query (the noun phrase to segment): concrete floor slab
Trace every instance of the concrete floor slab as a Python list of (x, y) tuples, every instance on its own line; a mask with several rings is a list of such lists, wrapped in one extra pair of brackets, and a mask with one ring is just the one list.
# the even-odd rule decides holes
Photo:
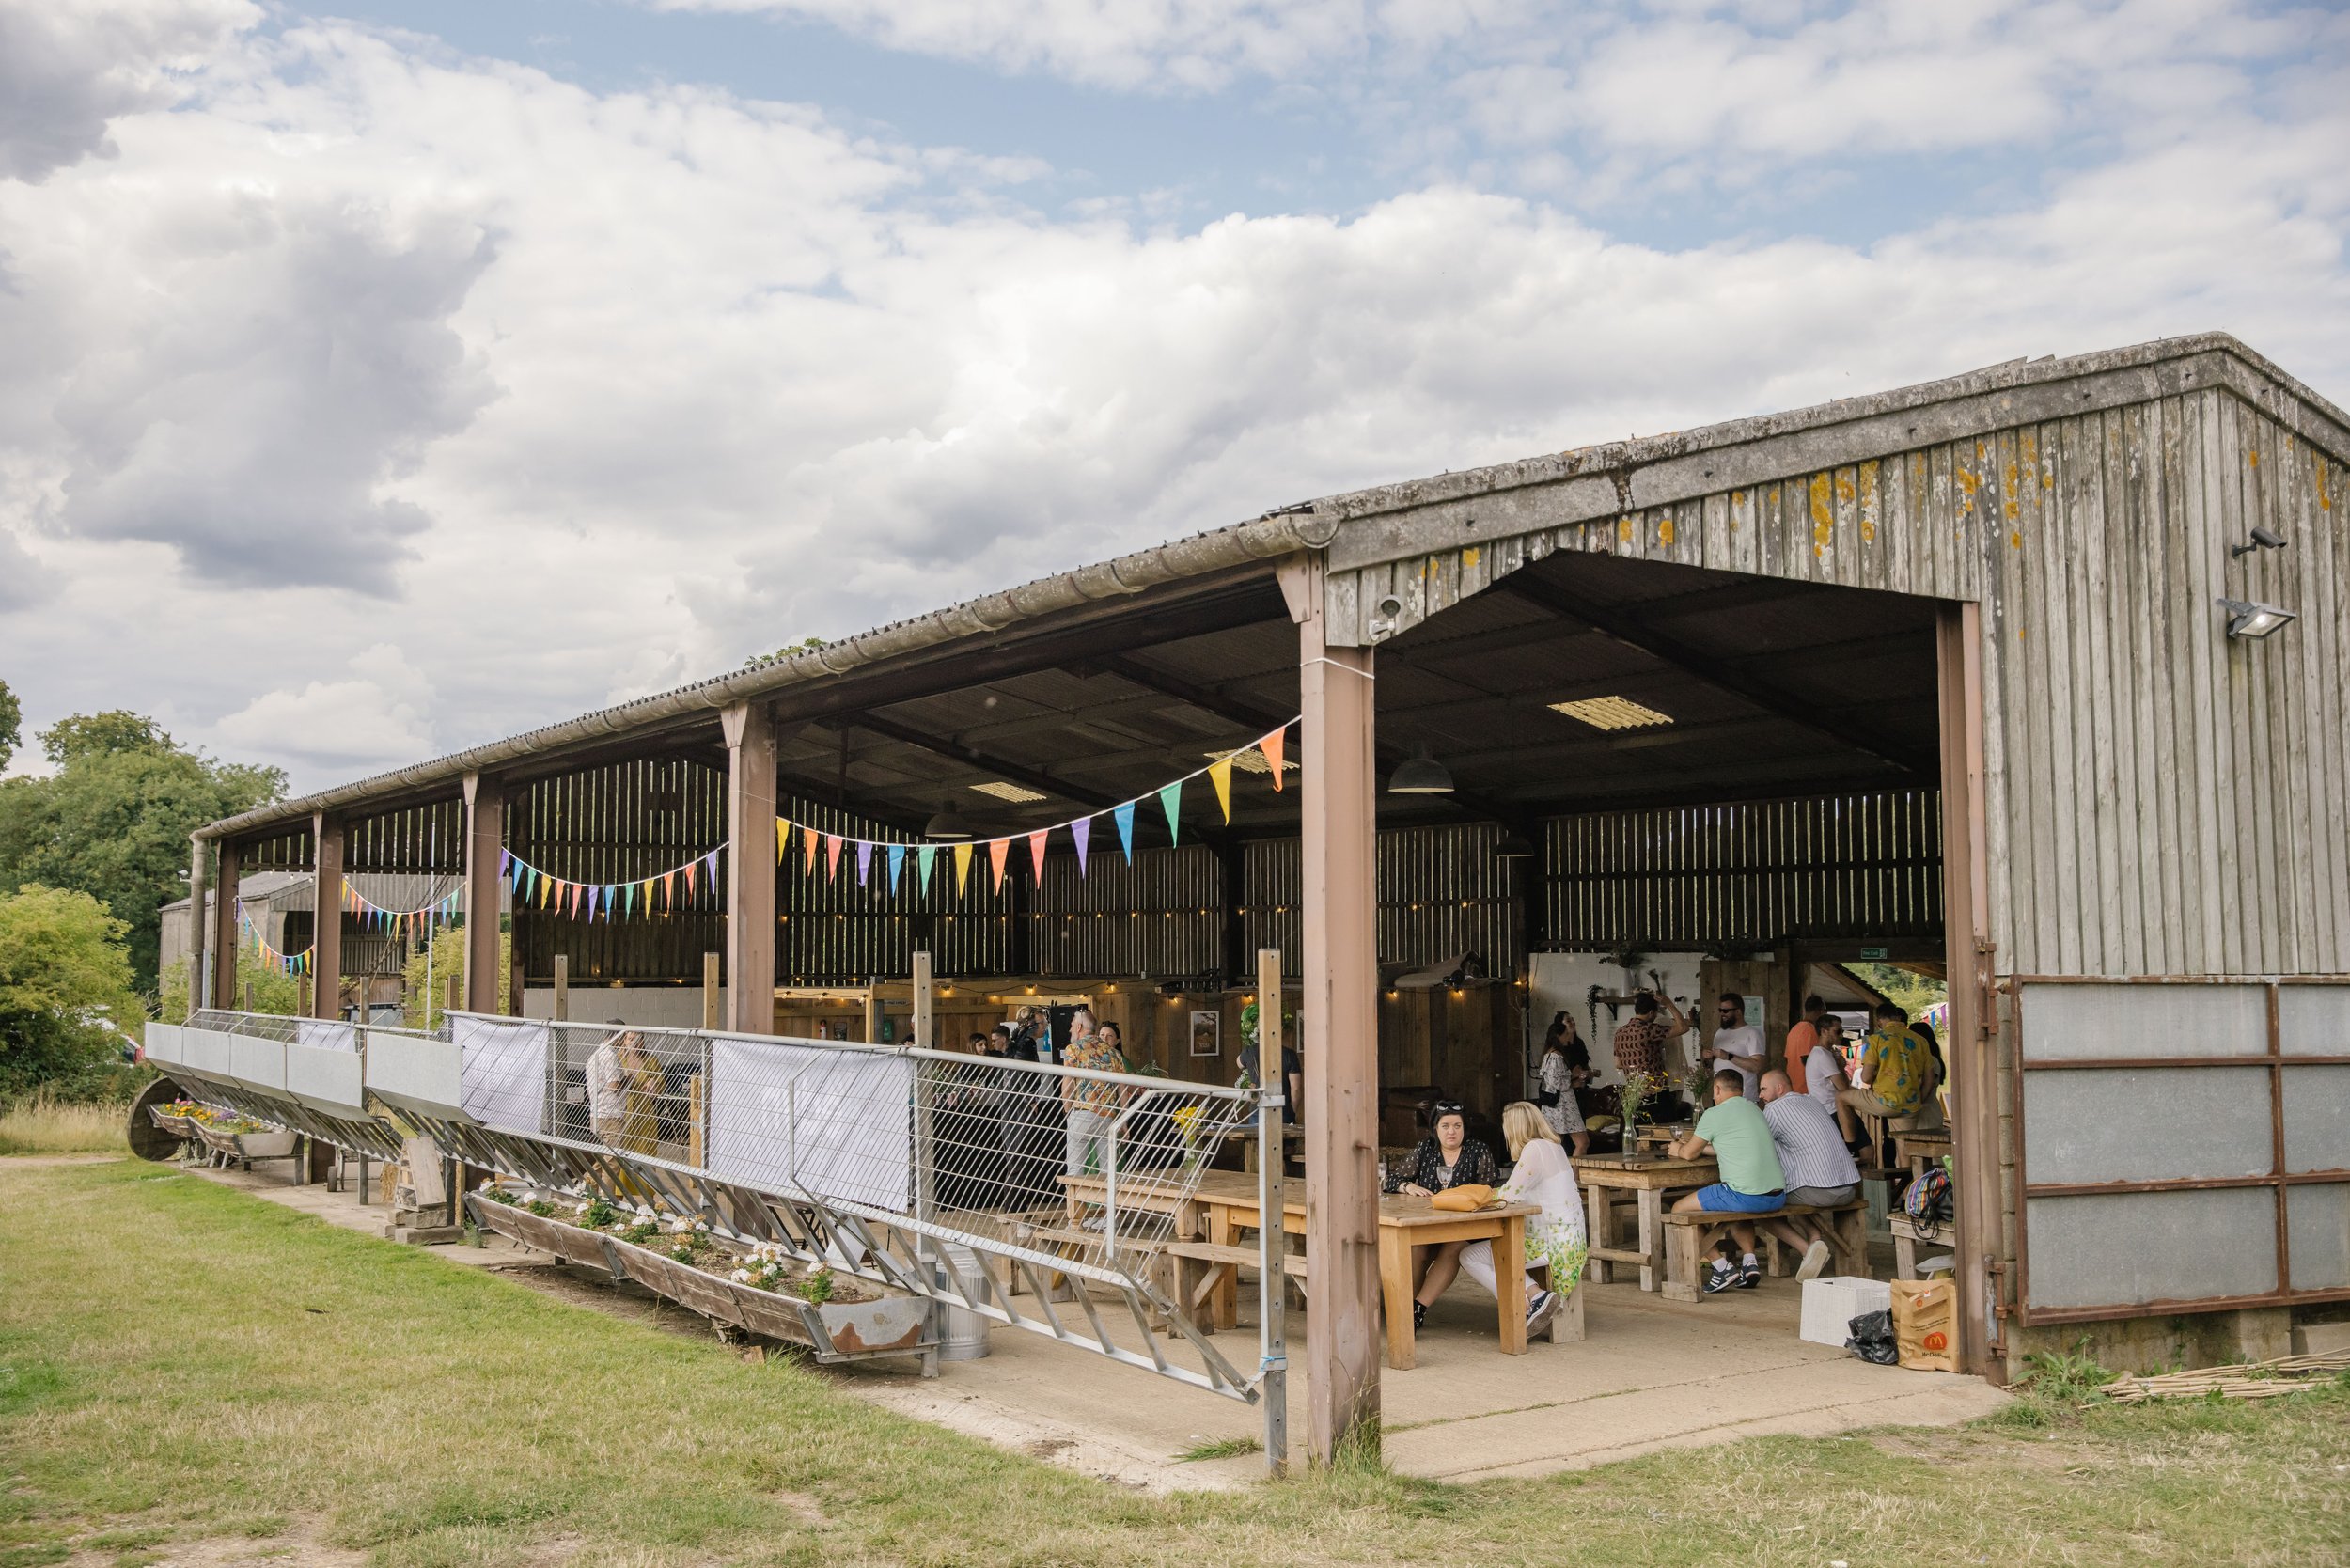
[[(1975, 1378), (1879, 1367), (1795, 1338), (1801, 1288), (1793, 1280), (1765, 1280), (1759, 1289), (1689, 1303), (1668, 1302), (1627, 1283), (1587, 1287), (1588, 1339), (1574, 1344), (1535, 1343), (1524, 1357), (1498, 1354), (1491, 1302), (1464, 1282), (1433, 1310), (1414, 1370), (1382, 1375), (1386, 1460), (1402, 1473), (1464, 1482), (1585, 1468), (1667, 1448), (1722, 1443), (1768, 1433), (1821, 1436), (1878, 1425), (1950, 1426), (1995, 1412), (2007, 1397)], [(1184, 1461), (1185, 1452), (1258, 1437), (1262, 1415), (1254, 1407), (1000, 1325), (984, 1359), (947, 1363), (933, 1381), (895, 1363), (833, 1370), (841, 1388), (905, 1414), (1115, 1482), (1154, 1491), (1246, 1486), (1262, 1475), (1259, 1454)], [(319, 1186), (291, 1187), (281, 1174), (205, 1170), (205, 1176), (350, 1229), (382, 1234), (386, 1212)], [(489, 1247), (440, 1246), (429, 1249), (462, 1265), (562, 1271), (554, 1262), (492, 1236)], [(1251, 1287), (1241, 1329), (1213, 1337), (1221, 1354), (1246, 1372), (1257, 1357)], [(1168, 1360), (1198, 1367), (1200, 1359), (1183, 1341), (1159, 1340)], [(1291, 1432), (1304, 1432), (1303, 1379), (1292, 1378)], [(1306, 1337), (1302, 1313), (1289, 1316), (1292, 1358)], [(1138, 1348), (1139, 1331), (1122, 1325), (1120, 1340)]]

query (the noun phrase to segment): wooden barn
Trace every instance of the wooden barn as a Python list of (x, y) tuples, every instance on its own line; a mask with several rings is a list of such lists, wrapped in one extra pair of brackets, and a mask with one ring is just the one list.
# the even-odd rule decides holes
[[(514, 880), (511, 980), (498, 988), (499, 922), (468, 927), (468, 1003), (481, 1011), (547, 1011), (560, 981), (576, 1018), (667, 1004), (701, 1015), (708, 953), (729, 1029), (905, 1039), (904, 986), (922, 950), (938, 975), (940, 1043), (1026, 1006), (1085, 997), (1124, 1027), (1129, 1054), (1177, 1076), (1231, 1082), (1257, 949), (1281, 949), (1304, 1030), (1313, 1448), (1377, 1411), (1377, 1282), (1367, 1221), (1390, 1092), (1442, 1087), (1486, 1118), (1528, 1092), (1528, 1049), (1548, 1016), (1669, 961), (1693, 1001), (1754, 996), (1779, 1042), (1811, 965), (1879, 957), (1944, 975), (1963, 1366), (2000, 1381), (2030, 1352), (2089, 1336), (2112, 1358), (2280, 1353), (2295, 1323), (2343, 1315), (2350, 1274), (2350, 417), (2233, 338), (2214, 335), (1992, 368), (1868, 398), (1331, 496), (954, 605), (779, 660), (211, 825), (195, 867), (229, 908), (243, 870), (463, 873), (480, 909)], [(234, 996), (234, 932), (211, 933), (210, 996)], [(314, 963), (332, 973), (345, 933), (324, 922)], [(1231, 757), (1229, 814), (1201, 769)]]

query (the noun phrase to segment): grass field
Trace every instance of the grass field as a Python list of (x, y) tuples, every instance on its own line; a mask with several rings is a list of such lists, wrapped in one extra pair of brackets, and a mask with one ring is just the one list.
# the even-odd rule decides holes
[(2087, 1409), (2028, 1401), (1982, 1427), (1826, 1440), (1776, 1438), (1649, 1457), (1572, 1477), (1455, 1487), (1361, 1470), (1236, 1493), (1151, 1498), (877, 1410), (794, 1364), (748, 1364), (710, 1342), (657, 1330), (319, 1222), (190, 1175), (135, 1162), (42, 1167), (0, 1161), (0, 1566), (174, 1562), (681, 1568), (699, 1564), (1254, 1564), (1560, 1562), (1680, 1568), (1691, 1563), (1829, 1564), (2306, 1565), (2350, 1561), (2350, 1388), (2257, 1403)]
[(64, 1103), (39, 1095), (0, 1107), (0, 1155), (125, 1152), (128, 1105), (118, 1103)]

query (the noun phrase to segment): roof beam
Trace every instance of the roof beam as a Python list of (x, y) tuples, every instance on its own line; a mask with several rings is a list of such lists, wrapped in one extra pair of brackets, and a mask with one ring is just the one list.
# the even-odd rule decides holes
[(1520, 570), (1499, 579), (1494, 587), (1597, 629), (1616, 640), (1694, 675), (1789, 723), (1884, 761), (1904, 773), (1930, 779), (1939, 777), (1936, 760), (1857, 720), (1823, 721), (1815, 705), (1801, 701), (1739, 670), (1731, 663), (1652, 627), (1628, 615), (1591, 601), (1574, 591)]
[[(1113, 655), (1095, 660), (1095, 666), (1133, 683), (1156, 690), (1185, 704), (1261, 734), (1296, 717), (1275, 713), (1243, 698), (1210, 691), (1128, 655)], [(1514, 831), (1528, 833), (1531, 821), (1524, 812), (1473, 792), (1457, 789), (1443, 798), (1471, 816), (1496, 823)], [(1390, 770), (1408, 754), (1390, 742), (1380, 742), (1375, 752), (1381, 770)]]
[(964, 744), (954, 737), (936, 736), (869, 713), (842, 720), (844, 726), (853, 726), (895, 742), (917, 747), (995, 775), (1011, 783), (1101, 811), (1126, 803), (1073, 784), (1050, 775)]

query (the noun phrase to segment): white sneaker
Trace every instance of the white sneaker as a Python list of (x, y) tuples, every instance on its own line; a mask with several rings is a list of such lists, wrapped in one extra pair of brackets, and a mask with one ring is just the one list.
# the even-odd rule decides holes
[(1824, 1272), (1831, 1258), (1830, 1248), (1825, 1241), (1816, 1238), (1810, 1242), (1795, 1273), (1795, 1277), (1800, 1282), (1816, 1278)]

